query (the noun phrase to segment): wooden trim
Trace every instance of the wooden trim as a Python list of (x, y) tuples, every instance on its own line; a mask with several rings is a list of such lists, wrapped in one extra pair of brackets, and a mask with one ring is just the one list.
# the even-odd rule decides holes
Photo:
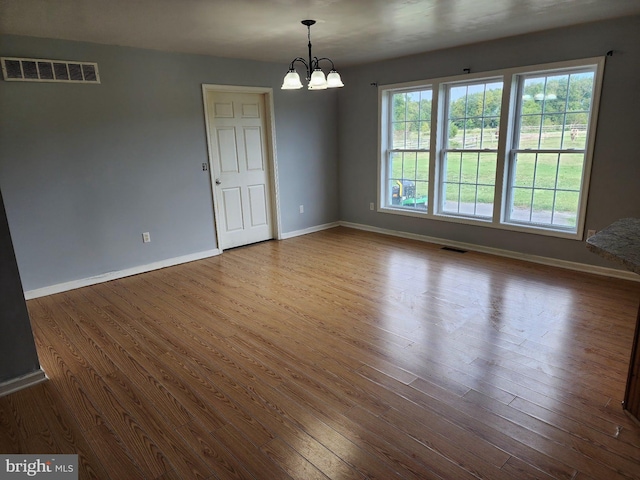
[(284, 233), (280, 236), (282, 240), (308, 234), (337, 227), (340, 226), (340, 222), (332, 222), (307, 228), (295, 231)]
[(42, 369), (38, 369), (38, 370), (25, 375), (20, 376), (10, 380), (0, 383), (0, 397), (2, 397), (17, 392), (21, 390), (38, 384), (48, 380), (48, 378)]
[(410, 239), (468, 250), (495, 255), (497, 256), (522, 260), (533, 263), (557, 267), (566, 269), (638, 282), (640, 282), (640, 276), (628, 271), (568, 261), (546, 257), (521, 253), (513, 251), (494, 248), (464, 242), (460, 242), (438, 237), (434, 237), (387, 229), (349, 222), (339, 221), (338, 225), (346, 227), (393, 236)]
[(147, 272), (163, 268), (177, 265), (207, 258), (215, 256), (221, 253), (219, 249), (214, 249), (173, 258), (134, 267), (123, 270), (105, 273), (96, 276), (78, 279), (71, 281), (25, 291), (25, 299), (27, 300), (59, 293), (79, 288)]

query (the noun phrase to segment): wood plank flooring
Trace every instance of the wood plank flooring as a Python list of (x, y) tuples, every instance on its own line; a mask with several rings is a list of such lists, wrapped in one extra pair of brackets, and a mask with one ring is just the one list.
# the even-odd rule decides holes
[(278, 242), (268, 242), (227, 251), (221, 256), (29, 301), (28, 305), (41, 363), (50, 381), (0, 399), (0, 453), (79, 453), (80, 478), (117, 479), (544, 479), (607, 480), (640, 478), (640, 429), (621, 410), (640, 289), (638, 284), (480, 254), (444, 251), (439, 246), (342, 228), (338, 228)]

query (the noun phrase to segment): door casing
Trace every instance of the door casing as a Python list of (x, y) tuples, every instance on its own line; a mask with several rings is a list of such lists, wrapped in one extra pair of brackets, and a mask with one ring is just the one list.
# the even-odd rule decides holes
[(270, 210), (272, 222), (273, 237), (278, 240), (282, 238), (280, 215), (277, 161), (275, 133), (275, 123), (273, 101), (273, 89), (265, 87), (253, 87), (207, 84), (202, 84), (203, 103), (206, 131), (211, 192), (214, 211), (214, 224), (218, 251), (222, 252), (219, 223), (221, 217), (215, 191), (215, 183), (212, 152), (213, 147), (210, 135), (210, 129), (213, 119), (209, 119), (209, 113), (207, 108), (209, 95), (213, 95), (217, 92), (232, 93), (247, 93), (262, 94), (264, 98), (265, 112), (266, 144), (266, 153), (269, 169)]

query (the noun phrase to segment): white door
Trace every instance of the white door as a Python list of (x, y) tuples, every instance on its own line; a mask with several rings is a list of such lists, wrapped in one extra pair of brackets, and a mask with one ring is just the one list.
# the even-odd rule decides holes
[(217, 206), (216, 211), (218, 215), (216, 222), (221, 250), (257, 242), (272, 239), (270, 188), (267, 155), (264, 95), (251, 93), (236, 93), (212, 92), (207, 95), (207, 105), (210, 128), (209, 132), (214, 183), (213, 188)]

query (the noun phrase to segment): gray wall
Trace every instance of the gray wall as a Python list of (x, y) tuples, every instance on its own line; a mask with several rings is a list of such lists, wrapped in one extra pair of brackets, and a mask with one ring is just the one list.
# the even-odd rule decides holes
[[(613, 266), (587, 251), (583, 242), (368, 211), (370, 202), (375, 201), (377, 181), (377, 90), (370, 83), (386, 84), (458, 74), (465, 68), (480, 71), (603, 55), (610, 49), (616, 53), (607, 60), (586, 225), (589, 229), (600, 229), (622, 216), (640, 216), (640, 139), (635, 112), (640, 109), (640, 16), (499, 40), (341, 70), (347, 86), (338, 92), (280, 91), (284, 65), (14, 36), (0, 36), (0, 55), (99, 62), (102, 85), (0, 82), (0, 183), (24, 289), (31, 290), (216, 248), (209, 174), (201, 171), (201, 163), (208, 161), (201, 89), (203, 83), (274, 87), (274, 96), (282, 230), (284, 234), (340, 220), (583, 263)], [(153, 242), (143, 245), (140, 234), (149, 230)], [(306, 213), (298, 214), (302, 203)]]
[(586, 221), (586, 228), (599, 230), (621, 217), (640, 217), (640, 140), (638, 116), (640, 106), (640, 16), (521, 36), (445, 50), (347, 69), (342, 72), (346, 85), (339, 93), (339, 187), (341, 220), (524, 253), (583, 263), (617, 267), (586, 250), (584, 242), (425, 219), (371, 212), (368, 204), (376, 200), (378, 117), (377, 89), (369, 84), (376, 81), (381, 85), (462, 74), (465, 67), (477, 72), (605, 55), (608, 50), (615, 50), (606, 64)]
[(2, 198), (0, 193), (0, 289), (1, 293), (0, 300), (0, 383), (39, 370), (39, 364), (21, 284)]
[[(209, 172), (202, 172), (201, 164), (208, 159), (201, 87), (202, 83), (273, 87), (282, 231), (286, 233), (338, 220), (337, 169), (336, 92), (281, 92), (280, 87), (287, 65), (234, 60), (83, 43), (0, 35), (0, 55), (98, 62), (102, 85), (0, 82), (0, 183), (25, 291), (93, 276), (216, 248)], [(140, 233), (149, 231), (153, 242), (143, 245)], [(299, 204), (305, 204), (305, 214), (299, 214)]]

